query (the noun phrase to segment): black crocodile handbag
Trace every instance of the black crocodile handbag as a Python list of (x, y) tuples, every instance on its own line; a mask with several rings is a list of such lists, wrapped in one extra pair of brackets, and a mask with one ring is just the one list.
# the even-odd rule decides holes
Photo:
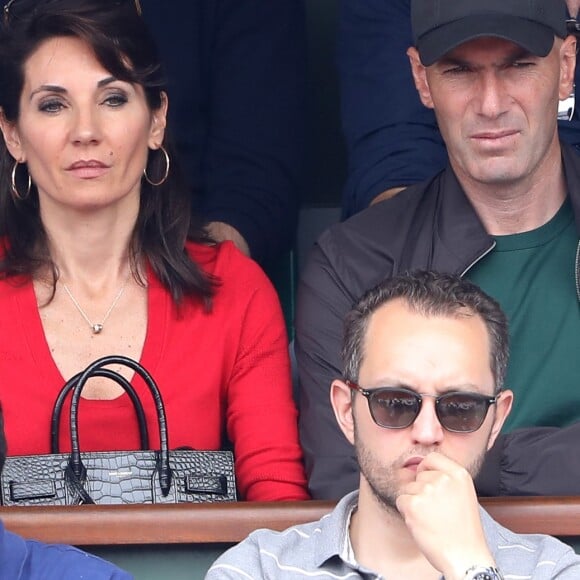
[[(236, 501), (236, 489), (232, 451), (203, 451), (188, 449), (169, 450), (166, 416), (161, 394), (154, 380), (144, 367), (130, 358), (119, 356), (108, 356), (97, 360), (66, 383), (56, 400), (51, 421), (51, 454), (7, 457), (0, 481), (2, 505), (26, 506), (31, 505), (127, 504), (142, 503), (190, 503)], [(135, 408), (141, 443), (141, 451), (81, 452), (78, 431), (78, 408), (82, 389), (90, 377), (105, 377), (115, 381), (127, 392)], [(149, 438), (145, 416), (140, 399), (131, 384), (120, 374), (104, 367), (111, 364), (124, 365), (132, 369), (144, 380), (155, 402), (160, 438), (160, 450), (149, 450)], [(58, 435), (63, 403), (72, 390), (70, 414), (71, 453), (59, 453)]]

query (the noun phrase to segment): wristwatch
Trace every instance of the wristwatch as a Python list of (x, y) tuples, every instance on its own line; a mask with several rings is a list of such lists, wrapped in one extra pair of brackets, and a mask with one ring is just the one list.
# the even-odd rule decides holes
[(504, 580), (504, 577), (498, 569), (494, 567), (477, 566), (473, 566), (467, 570), (464, 577), (464, 580)]

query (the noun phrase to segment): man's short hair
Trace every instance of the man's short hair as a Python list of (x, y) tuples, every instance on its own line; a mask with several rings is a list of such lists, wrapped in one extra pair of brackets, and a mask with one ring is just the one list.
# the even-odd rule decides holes
[(425, 316), (441, 316), (458, 317), (468, 315), (479, 315), (486, 326), (490, 341), (490, 364), (495, 384), (496, 391), (500, 391), (504, 384), (509, 354), (509, 337), (507, 319), (499, 304), (472, 282), (454, 275), (425, 271), (418, 271), (411, 273), (388, 278), (364, 294), (347, 315), (345, 320), (344, 339), (342, 353), (344, 365), (344, 378), (357, 383), (360, 368), (364, 355), (365, 339), (370, 318), (381, 306), (396, 299), (403, 299), (411, 310)]

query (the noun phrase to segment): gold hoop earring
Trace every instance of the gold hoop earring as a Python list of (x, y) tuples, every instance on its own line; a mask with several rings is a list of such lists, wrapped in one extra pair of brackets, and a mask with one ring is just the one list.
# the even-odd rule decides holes
[(158, 149), (163, 153), (165, 162), (165, 171), (162, 177), (159, 181), (155, 182), (151, 180), (147, 173), (147, 166), (144, 170), (144, 176), (147, 182), (151, 185), (155, 187), (160, 185), (164, 183), (167, 179), (169, 174), (170, 164), (170, 158), (165, 148), (161, 145)]
[(28, 179), (28, 186), (25, 195), (21, 195), (17, 189), (16, 180), (16, 173), (17, 169), (20, 164), (18, 161), (15, 161), (11, 174), (11, 189), (13, 197), (16, 201), (25, 201), (29, 197), (32, 185), (31, 175), (27, 171)]

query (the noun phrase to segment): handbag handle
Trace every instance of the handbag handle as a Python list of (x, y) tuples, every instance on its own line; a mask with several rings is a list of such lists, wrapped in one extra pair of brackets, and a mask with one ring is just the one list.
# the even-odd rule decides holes
[(167, 496), (170, 492), (172, 476), (169, 461), (169, 448), (166, 415), (160, 392), (153, 378), (144, 367), (132, 359), (119, 355), (110, 355), (98, 359), (89, 365), (80, 375), (77, 383), (73, 388), (70, 417), (71, 449), (69, 464), (73, 475), (79, 479), (83, 479), (86, 470), (82, 462), (81, 457), (78, 434), (78, 408), (82, 390), (90, 377), (101, 367), (114, 364), (126, 366), (132, 369), (142, 378), (149, 389), (155, 404), (158, 422), (160, 443), (158, 471), (162, 495)]
[[(149, 449), (149, 438), (145, 415), (142, 405), (135, 390), (127, 379), (118, 373), (106, 368), (99, 368), (94, 371), (91, 376), (96, 377), (98, 376), (108, 378), (118, 383), (127, 393), (130, 398), (135, 409), (139, 429), (141, 449)], [(83, 372), (79, 372), (66, 382), (59, 394), (56, 400), (53, 411), (51, 421), (51, 453), (55, 454), (59, 453), (59, 430), (64, 402), (68, 394), (77, 384)]]

